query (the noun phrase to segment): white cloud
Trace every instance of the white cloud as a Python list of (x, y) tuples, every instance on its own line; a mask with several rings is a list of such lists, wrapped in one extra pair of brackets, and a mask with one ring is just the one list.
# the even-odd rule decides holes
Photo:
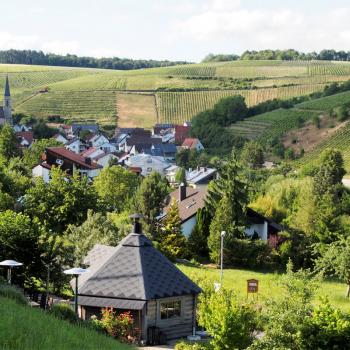
[(10, 32), (0, 32), (0, 46), (2, 50), (13, 49), (18, 49), (29, 48), (36, 44), (37, 40), (38, 42), (38, 37), (36, 36), (17, 35), (9, 33)]
[(211, 49), (214, 50), (217, 43), (225, 43), (224, 47), (228, 47), (227, 51), (233, 51), (238, 47), (242, 49), (263, 49), (267, 48), (278, 49), (294, 48), (305, 51), (318, 50), (329, 48), (349, 50), (350, 34), (348, 23), (348, 19), (350, 15), (350, 7), (336, 8), (329, 12), (310, 14), (287, 8), (271, 9), (258, 8), (252, 9), (245, 8), (243, 2), (232, 0), (212, 0), (207, 2), (186, 18), (175, 23), (172, 32), (173, 36), (184, 39), (185, 37), (193, 39), (200, 43), (215, 46)]
[(119, 53), (114, 50), (107, 48), (102, 47), (100, 48), (96, 48), (89, 51), (88, 56), (92, 56), (97, 58), (108, 57), (115, 57), (119, 56), (120, 58), (120, 53)]
[(80, 46), (79, 42), (77, 41), (71, 40), (73, 41), (66, 41), (55, 40), (47, 42), (46, 42), (41, 45), (41, 49), (46, 52), (60, 54), (64, 55), (68, 53), (76, 54), (79, 52)]

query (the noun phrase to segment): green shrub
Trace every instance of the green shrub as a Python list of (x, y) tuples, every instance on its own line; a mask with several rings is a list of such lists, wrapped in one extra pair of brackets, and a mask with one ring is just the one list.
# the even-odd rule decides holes
[(0, 281), (0, 296), (1, 296), (15, 300), (16, 302), (20, 304), (27, 305), (28, 303), (27, 299), (26, 298), (22, 292), (17, 288), (14, 286), (7, 284), (6, 282)]
[(349, 315), (346, 315), (339, 310), (332, 307), (327, 299), (323, 299), (321, 305), (317, 307), (313, 310), (312, 317), (307, 320), (308, 326), (304, 328), (304, 335), (305, 343), (307, 344), (306, 349), (344, 349), (348, 348), (350, 340), (350, 319)]
[(63, 304), (56, 304), (51, 307), (50, 312), (51, 314), (60, 319), (67, 320), (71, 322), (76, 322), (78, 319), (75, 313), (70, 306), (71, 305)]
[(210, 342), (213, 350), (230, 349), (246, 349), (252, 342), (254, 338), (253, 333), (257, 328), (258, 319), (257, 314), (252, 304), (249, 304), (238, 299), (232, 290), (220, 289), (217, 293), (210, 290), (204, 291), (199, 298), (198, 321), (199, 325), (205, 328), (211, 334), (212, 338)]
[(224, 253), (225, 264), (232, 265), (241, 267), (254, 268), (262, 268), (262, 269), (275, 267), (275, 255), (273, 250), (269, 247), (267, 243), (259, 239), (255, 240), (245, 239), (234, 239), (227, 243)]
[(175, 350), (206, 350), (211, 349), (211, 348), (210, 344), (206, 343), (196, 343), (184, 341), (179, 341), (175, 346)]
[(113, 308), (103, 308), (101, 312), (103, 317), (99, 320), (95, 317), (91, 317), (91, 322), (94, 328), (99, 331), (104, 331), (111, 336), (120, 340), (127, 342), (132, 342), (136, 340), (137, 334), (133, 330), (134, 320), (130, 312), (126, 312), (119, 314), (116, 313)]

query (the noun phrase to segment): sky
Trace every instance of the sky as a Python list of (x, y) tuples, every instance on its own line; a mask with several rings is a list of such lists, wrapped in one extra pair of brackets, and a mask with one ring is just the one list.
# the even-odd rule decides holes
[(350, 51), (350, 0), (173, 0), (58, 0), (8, 0), (1, 3), (0, 40), (0, 49), (32, 49), (61, 54), (68, 53), (98, 57), (109, 57), (114, 56), (138, 59), (163, 59), (199, 62), (209, 53), (234, 53), (239, 54), (246, 50), (275, 49), (286, 49), (293, 48), (304, 52), (319, 51), (325, 48)]

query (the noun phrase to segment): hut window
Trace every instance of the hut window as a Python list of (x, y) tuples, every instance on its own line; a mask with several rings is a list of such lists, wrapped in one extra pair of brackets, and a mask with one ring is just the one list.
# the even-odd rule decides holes
[(160, 311), (161, 319), (169, 319), (182, 316), (181, 315), (181, 301), (179, 300), (175, 300), (177, 301), (161, 302), (160, 305)]

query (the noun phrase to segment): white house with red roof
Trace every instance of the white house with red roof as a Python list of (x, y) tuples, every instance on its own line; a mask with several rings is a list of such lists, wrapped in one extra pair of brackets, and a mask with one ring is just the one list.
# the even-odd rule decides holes
[(190, 150), (194, 149), (197, 151), (205, 150), (204, 149), (204, 147), (198, 138), (186, 138), (182, 144), (181, 147), (183, 149), (190, 149)]
[(19, 144), (21, 148), (27, 148), (31, 147), (32, 144), (34, 139), (33, 132), (31, 131), (22, 131), (20, 132), (16, 132), (16, 136)]

